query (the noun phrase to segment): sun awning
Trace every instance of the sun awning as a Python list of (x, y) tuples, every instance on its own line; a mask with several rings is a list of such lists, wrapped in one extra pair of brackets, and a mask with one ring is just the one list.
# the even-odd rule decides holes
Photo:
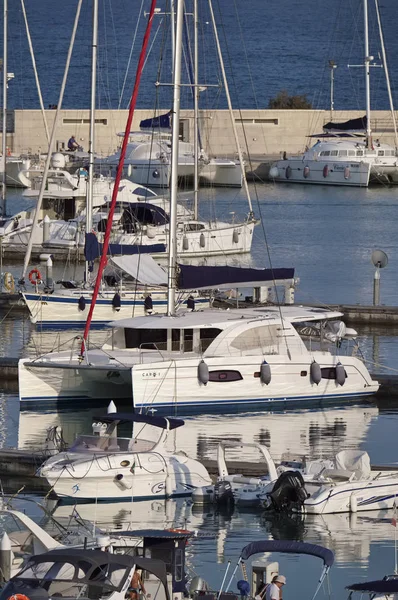
[(274, 281), (278, 285), (283, 285), (294, 278), (294, 268), (259, 269), (239, 267), (219, 266), (197, 266), (178, 264), (177, 286), (179, 290), (207, 289), (216, 288), (220, 290), (225, 289), (244, 287), (259, 287), (268, 285)]
[(141, 283), (146, 285), (167, 286), (167, 274), (156, 262), (149, 254), (136, 254), (135, 255), (123, 256), (114, 256), (110, 258), (111, 262), (118, 267)]

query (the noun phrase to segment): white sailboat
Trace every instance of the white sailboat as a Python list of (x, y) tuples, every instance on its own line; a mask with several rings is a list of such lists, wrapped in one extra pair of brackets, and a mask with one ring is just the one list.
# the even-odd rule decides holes
[[(100, 397), (112, 390), (111, 396), (125, 397), (133, 392), (134, 408), (169, 412), (170, 409), (189, 412), (218, 411), (266, 406), (285, 406), (296, 402), (314, 404), (320, 401), (343, 399), (350, 400), (375, 393), (379, 386), (371, 377), (364, 363), (349, 344), (356, 331), (346, 331), (339, 312), (297, 306), (223, 310), (207, 309), (202, 311), (175, 314), (177, 262), (177, 168), (172, 169), (169, 245), (167, 315), (157, 315), (113, 322), (114, 334), (101, 350), (85, 350), (77, 354), (65, 353), (48, 354), (35, 360), (25, 359), (19, 362), (19, 391), (21, 402), (46, 400)], [(178, 2), (173, 112), (173, 161), (178, 157), (183, 0)], [(253, 283), (254, 273), (251, 269), (245, 285), (259, 285), (264, 274), (259, 271), (257, 282)], [(209, 271), (203, 272), (197, 289), (209, 287)], [(277, 278), (276, 270), (271, 270), (271, 281)]]
[[(302, 154), (286, 157), (275, 162), (270, 168), (270, 178), (277, 182), (354, 186), (367, 187), (369, 183), (398, 183), (397, 129), (390, 89), (380, 21), (379, 26), (383, 52), (383, 64), (386, 74), (390, 100), (391, 111), (394, 127), (396, 143), (395, 148), (372, 138), (370, 96), (370, 68), (375, 65), (369, 50), (368, 19), (368, 0), (363, 0), (364, 18), (364, 64), (366, 99), (366, 117), (358, 119), (353, 119), (343, 123), (329, 123), (324, 126), (324, 133), (319, 135), (316, 143)], [(376, 8), (378, 16), (378, 4), (376, 0)]]

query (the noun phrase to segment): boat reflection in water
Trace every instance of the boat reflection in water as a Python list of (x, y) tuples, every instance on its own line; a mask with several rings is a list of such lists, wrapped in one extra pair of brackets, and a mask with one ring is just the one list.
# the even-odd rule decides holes
[[(169, 451), (182, 450), (197, 460), (215, 460), (219, 440), (247, 443), (255, 442), (266, 445), (275, 461), (279, 461), (284, 454), (304, 455), (310, 459), (334, 457), (337, 452), (344, 449), (358, 449), (366, 440), (368, 430), (373, 420), (378, 417), (378, 408), (370, 404), (357, 406), (346, 406), (342, 408), (330, 408), (323, 410), (299, 410), (287, 412), (262, 412), (227, 415), (202, 415), (184, 419), (185, 426), (171, 432), (167, 442)], [(20, 449), (42, 448), (49, 428), (60, 426), (66, 443), (71, 444), (77, 435), (91, 432), (92, 418), (107, 411), (105, 403), (76, 410), (76, 407), (60, 411), (20, 411), (18, 445)], [(251, 460), (250, 449), (231, 448), (227, 454), (227, 460)], [(117, 409), (126, 412), (132, 408), (118, 403)]]

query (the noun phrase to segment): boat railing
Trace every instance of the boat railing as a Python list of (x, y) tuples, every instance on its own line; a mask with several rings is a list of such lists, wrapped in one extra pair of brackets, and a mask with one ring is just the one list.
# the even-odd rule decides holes
[(112, 435), (103, 435), (99, 436), (93, 435), (83, 435), (78, 437), (69, 450), (73, 452), (84, 453), (115, 453), (138, 452), (147, 452), (153, 449), (157, 442), (138, 438), (124, 437), (116, 437)]
[(161, 351), (158, 347), (156, 343), (150, 342), (145, 342), (141, 344), (140, 343), (139, 350), (140, 363), (141, 365), (144, 361), (144, 350), (154, 351), (158, 352), (163, 361), (164, 357), (164, 356)]

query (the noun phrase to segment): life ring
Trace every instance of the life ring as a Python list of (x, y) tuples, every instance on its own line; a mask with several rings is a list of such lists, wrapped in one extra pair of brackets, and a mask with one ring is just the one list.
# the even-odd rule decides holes
[(41, 274), (39, 270), (35, 268), (30, 271), (28, 276), (29, 278), (30, 283), (33, 285), (35, 285), (42, 282), (42, 279)]
[(29, 597), (23, 594), (18, 593), (9, 597), (8, 600), (30, 600)]
[(14, 292), (15, 288), (15, 283), (13, 275), (9, 272), (5, 272), (3, 278), (3, 284), (6, 290), (10, 292)]

